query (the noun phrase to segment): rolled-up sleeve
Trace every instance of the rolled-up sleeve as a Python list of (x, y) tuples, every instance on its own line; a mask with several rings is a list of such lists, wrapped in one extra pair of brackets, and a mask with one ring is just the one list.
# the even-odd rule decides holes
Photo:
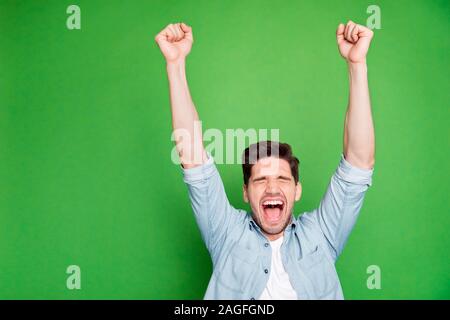
[(372, 184), (372, 178), (374, 169), (365, 169), (356, 167), (350, 164), (345, 158), (342, 153), (338, 167), (332, 176), (327, 189), (320, 203), (318, 208), (305, 215), (304, 219), (312, 220), (318, 226), (328, 242), (333, 258), (336, 260), (341, 253), (350, 234), (355, 224), (363, 203), (366, 191)]
[(350, 164), (345, 158), (342, 153), (340, 161), (336, 174), (340, 177), (339, 178), (350, 183), (358, 185), (363, 185), (371, 186), (372, 184), (373, 169), (364, 169), (356, 167)]
[(187, 169), (182, 168), (183, 175), (183, 179), (187, 186), (192, 207), (203, 239), (208, 249), (212, 253), (219, 246), (221, 241), (232, 227), (244, 219), (245, 213), (232, 207), (227, 197), (222, 180), (211, 155), (208, 153), (208, 160), (203, 164), (199, 166)]

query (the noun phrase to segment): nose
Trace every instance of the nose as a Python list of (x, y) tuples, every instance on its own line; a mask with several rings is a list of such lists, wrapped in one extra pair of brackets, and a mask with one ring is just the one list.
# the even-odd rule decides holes
[(277, 191), (279, 190), (276, 181), (270, 180), (270, 178), (266, 186), (266, 193), (272, 194), (276, 194), (280, 192)]

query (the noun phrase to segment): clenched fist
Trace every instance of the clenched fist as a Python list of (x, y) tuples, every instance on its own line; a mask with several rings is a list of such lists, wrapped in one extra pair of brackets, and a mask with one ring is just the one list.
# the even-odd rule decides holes
[(365, 62), (367, 53), (370, 45), (371, 40), (373, 36), (373, 31), (366, 27), (361, 25), (356, 24), (352, 21), (348, 21), (347, 25), (341, 24), (339, 25), (336, 33), (338, 46), (341, 56), (349, 62), (354, 63)]
[(170, 24), (164, 28), (161, 32), (156, 35), (155, 40), (159, 46), (167, 62), (173, 62), (181, 60), (185, 58), (189, 53), (191, 49), (193, 41), (193, 36), (191, 27), (183, 23), (176, 23), (174, 24)]

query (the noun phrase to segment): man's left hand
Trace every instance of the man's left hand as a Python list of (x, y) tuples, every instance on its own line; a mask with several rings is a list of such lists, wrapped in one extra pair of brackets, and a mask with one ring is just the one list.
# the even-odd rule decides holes
[(365, 63), (367, 54), (373, 34), (373, 31), (366, 27), (355, 23), (349, 20), (346, 25), (342, 24), (339, 25), (336, 33), (337, 39), (338, 48), (341, 55), (347, 62), (352, 63)]

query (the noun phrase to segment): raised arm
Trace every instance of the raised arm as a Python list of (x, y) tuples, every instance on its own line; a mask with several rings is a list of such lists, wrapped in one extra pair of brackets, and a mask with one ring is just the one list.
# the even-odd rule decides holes
[(197, 112), (191, 97), (186, 77), (185, 66), (186, 58), (190, 51), (193, 43), (193, 35), (191, 27), (183, 23), (177, 23), (166, 26), (161, 32), (156, 35), (155, 39), (166, 61), (166, 67), (168, 76), (172, 117), (173, 134), (181, 163), (185, 169), (196, 167), (207, 161), (207, 156), (203, 146), (201, 126)]
[(306, 223), (312, 222), (312, 224), (318, 226), (327, 241), (334, 261), (339, 257), (355, 224), (363, 204), (366, 191), (372, 184), (372, 178), (374, 162), (374, 130), (372, 120), (367, 77), (366, 56), (373, 34), (371, 30), (350, 21), (346, 25), (340, 24), (337, 30), (337, 41), (340, 53), (345, 59), (349, 68), (350, 88), (349, 104), (347, 110), (344, 131), (344, 149), (337, 169), (333, 175), (318, 208), (304, 215), (300, 219)]
[(365, 27), (350, 21), (346, 25), (340, 24), (337, 30), (337, 41), (340, 53), (347, 63), (349, 72), (349, 83), (350, 87), (349, 100), (347, 111), (345, 119), (344, 132), (343, 152), (346, 160), (351, 164), (357, 167), (365, 169), (372, 169), (375, 162), (375, 138), (371, 110), (368, 83), (366, 57), (373, 34), (371, 30)]
[(219, 173), (212, 157), (208, 158), (202, 142), (202, 133), (198, 115), (190, 95), (185, 72), (185, 60), (191, 49), (193, 41), (192, 28), (183, 23), (169, 25), (158, 34), (155, 38), (166, 60), (169, 81), (173, 128), (177, 150), (180, 156), (184, 181), (187, 185), (193, 210), (204, 241), (214, 260), (216, 259), (228, 232), (238, 225), (242, 225), (242, 221), (246, 219), (245, 211), (236, 210), (229, 202)]

